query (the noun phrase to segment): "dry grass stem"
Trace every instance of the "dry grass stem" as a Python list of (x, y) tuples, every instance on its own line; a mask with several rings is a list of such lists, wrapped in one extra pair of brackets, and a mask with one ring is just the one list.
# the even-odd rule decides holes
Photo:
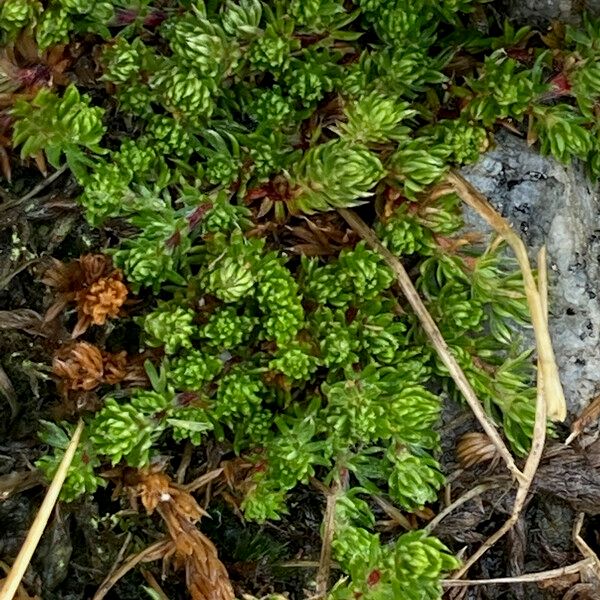
[(91, 600), (102, 600), (115, 584), (131, 570), (137, 565), (142, 562), (152, 562), (163, 558), (166, 552), (170, 549), (171, 540), (164, 539), (155, 543), (138, 553), (127, 558), (121, 567), (113, 571), (107, 576), (98, 589)]
[(449, 588), (452, 587), (464, 587), (474, 585), (507, 584), (530, 583), (563, 577), (563, 576), (580, 572), (591, 565), (594, 559), (586, 558), (571, 565), (564, 567), (537, 573), (524, 574), (519, 576), (489, 579), (471, 580), (453, 579), (449, 579), (442, 582), (443, 587)]
[(450, 375), (463, 395), (478, 421), (496, 448), (510, 471), (519, 481), (522, 475), (517, 467), (511, 454), (494, 425), (487, 416), (476, 394), (460, 366), (450, 351), (447, 344), (435, 322), (425, 306), (400, 260), (386, 248), (380, 242), (375, 234), (362, 219), (353, 212), (346, 209), (339, 209), (340, 214), (348, 223), (368, 244), (372, 249), (380, 253), (394, 273), (402, 291), (420, 321), (425, 332), (441, 360), (448, 370)]
[(21, 581), (36, 549), (53, 511), (78, 445), (85, 424), (80, 420), (75, 430), (61, 462), (26, 537), (25, 541), (0, 591), (0, 600), (12, 600), (18, 590)]
[(316, 591), (314, 599), (323, 599), (327, 596), (331, 567), (332, 544), (335, 531), (335, 513), (337, 501), (341, 492), (342, 486), (335, 484), (327, 491), (326, 500), (326, 509), (323, 521), (323, 528), (321, 552), (318, 569), (316, 577)]
[(494, 482), (490, 482), (481, 484), (469, 490), (457, 498), (456, 500), (449, 504), (432, 519), (424, 528), (425, 531), (431, 532), (437, 527), (442, 520), (462, 505), (491, 489), (499, 488), (504, 486), (504, 483)]
[(157, 595), (161, 600), (169, 600), (169, 598), (161, 587), (152, 573), (146, 569), (141, 569), (141, 573), (147, 582), (149, 586)]
[(519, 264), (521, 271), (535, 335), (540, 368), (542, 373), (544, 384), (548, 418), (554, 421), (563, 421), (566, 417), (566, 404), (563, 391), (558, 372), (541, 295), (538, 291), (529, 261), (524, 243), (508, 222), (491, 205), (488, 200), (457, 172), (451, 172), (447, 178), (447, 182), (462, 199), (467, 204), (482, 216), (488, 223), (511, 247)]
[[(519, 481), (512, 513), (509, 519), (504, 523), (502, 527), (486, 540), (482, 545), (463, 565), (453, 576), (459, 580), (469, 569), (473, 565), (508, 532), (517, 522), (525, 505), (527, 497), (541, 459), (545, 443), (547, 427), (547, 404), (545, 400), (546, 383), (540, 360), (538, 362), (538, 376), (535, 420), (533, 432), (532, 445), (523, 470), (523, 479)], [(539, 287), (540, 305), (543, 311), (543, 318), (547, 323), (547, 271), (545, 247), (542, 247), (538, 255), (539, 275)]]

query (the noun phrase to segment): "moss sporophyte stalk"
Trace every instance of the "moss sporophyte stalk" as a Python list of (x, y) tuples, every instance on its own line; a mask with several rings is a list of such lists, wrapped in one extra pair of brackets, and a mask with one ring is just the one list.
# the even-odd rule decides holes
[[(239, 499), (246, 520), (276, 520), (287, 511), (287, 499), (313, 479), (343, 487), (335, 507), (333, 555), (343, 574), (329, 592), (331, 599), (440, 599), (441, 579), (459, 564), (447, 547), (420, 529), (384, 540), (377, 531), (373, 496), (382, 497), (408, 513), (434, 502), (444, 481), (437, 428), (444, 396), (459, 396), (447, 371), (430, 346), (420, 324), (396, 288), (393, 274), (380, 256), (350, 234), (332, 210), (358, 206), (388, 249), (407, 262), (421, 296), (492, 420), (500, 426), (517, 456), (528, 452), (534, 420), (535, 370), (514, 325), (528, 326), (527, 306), (519, 273), (498, 244), (486, 249), (464, 234), (459, 197), (436, 188), (450, 168), (473, 162), (493, 143), (494, 129), (501, 124), (522, 131), (539, 150), (563, 162), (584, 159), (593, 178), (600, 172), (597, 101), (600, 96), (600, 24), (585, 17), (581, 29), (563, 28), (554, 36), (536, 37), (486, 16), (484, 27), (472, 27), (472, 11), (485, 15), (485, 6), (471, 0), (256, 0), (137, 2), (125, 10), (120, 2), (6, 0), (0, 10), (2, 42), (13, 47), (34, 38), (40, 51), (93, 38), (105, 99), (88, 79), (65, 85), (50, 81), (4, 108), (23, 159), (34, 157), (56, 168), (66, 163), (81, 186), (80, 205), (93, 228), (117, 221), (125, 234), (106, 250), (114, 283), (90, 297), (89, 316), (76, 333), (105, 326), (106, 320), (127, 320), (146, 356), (146, 376), (106, 380), (106, 355), (90, 347), (62, 355), (58, 375), (96, 388), (102, 402), (84, 415), (87, 426), (62, 494), (70, 502), (106, 483), (99, 473), (111, 464), (145, 468), (160, 455), (178, 456), (185, 441), (197, 447), (216, 440), (250, 465)], [(36, 464), (50, 479), (62, 457), (73, 425), (45, 422), (39, 434), (52, 450)], [(55, 312), (76, 301), (80, 297), (68, 296)], [(94, 318), (102, 304), (106, 319)], [(91, 380), (82, 370), (97, 369)]]

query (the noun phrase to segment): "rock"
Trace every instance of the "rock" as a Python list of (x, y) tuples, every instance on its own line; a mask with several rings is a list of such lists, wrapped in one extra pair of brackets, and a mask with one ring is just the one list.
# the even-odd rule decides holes
[[(527, 246), (533, 265), (540, 246), (545, 242), (548, 252), (550, 295), (550, 331), (570, 413), (577, 414), (600, 392), (600, 202), (597, 185), (592, 185), (581, 166), (564, 166), (549, 158), (541, 156), (523, 140), (505, 132), (499, 132), (496, 148), (485, 154), (478, 163), (463, 170), (463, 175), (484, 194), (502, 215), (506, 217), (521, 235)], [(468, 211), (466, 219), (479, 230), (487, 228), (479, 217)]]
[(537, 26), (547, 26), (552, 20), (559, 20), (565, 22), (576, 22), (584, 9), (594, 14), (600, 14), (600, 0), (506, 0), (500, 2), (501, 12), (510, 18), (515, 20), (520, 23)]

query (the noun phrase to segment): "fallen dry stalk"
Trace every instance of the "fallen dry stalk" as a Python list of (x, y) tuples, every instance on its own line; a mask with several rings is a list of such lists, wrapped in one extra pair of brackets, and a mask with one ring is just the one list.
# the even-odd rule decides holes
[(462, 505), (489, 490), (503, 487), (503, 482), (489, 482), (487, 483), (483, 483), (469, 490), (455, 500), (438, 513), (435, 518), (430, 521), (423, 529), (426, 531), (431, 532), (440, 524), (442, 520)]
[(465, 203), (472, 207), (511, 247), (519, 264), (521, 271), (535, 335), (540, 368), (543, 377), (548, 418), (553, 421), (563, 421), (566, 417), (566, 405), (562, 385), (560, 381), (541, 296), (536, 285), (524, 243), (508, 222), (491, 205), (486, 198), (458, 173), (453, 171), (447, 177), (447, 182), (452, 187)]
[(19, 588), (20, 583), (42, 536), (56, 503), (75, 453), (85, 424), (80, 420), (75, 430), (61, 462), (53, 479), (20, 551), (0, 591), (0, 600), (12, 600)]
[[(546, 383), (539, 359), (538, 361), (538, 375), (535, 420), (531, 448), (523, 470), (523, 478), (519, 481), (512, 513), (509, 519), (504, 523), (502, 527), (486, 540), (481, 546), (463, 565), (454, 575), (454, 579), (460, 579), (469, 569), (475, 563), (509, 531), (515, 526), (525, 505), (528, 494), (539, 465), (544, 449), (547, 427), (547, 402), (545, 401)], [(545, 247), (542, 247), (538, 255), (539, 277), (539, 295), (543, 318), (547, 323), (547, 276), (546, 253)]]
[(473, 412), (475, 416), (505, 462), (509, 470), (517, 480), (521, 480), (522, 475), (515, 463), (513, 458), (494, 425), (487, 416), (476, 394), (460, 366), (450, 351), (439, 329), (424, 304), (400, 260), (384, 246), (380, 242), (375, 234), (361, 218), (352, 211), (345, 209), (339, 209), (339, 213), (354, 230), (367, 242), (370, 247), (381, 255), (394, 273), (402, 291), (420, 321), (423, 328), (431, 343)]
[(167, 552), (171, 549), (172, 541), (164, 539), (155, 543), (138, 553), (127, 558), (123, 564), (118, 568), (114, 570), (107, 576), (98, 589), (91, 600), (102, 600), (115, 584), (138, 564), (144, 562), (152, 562), (163, 558)]
[(316, 578), (316, 592), (313, 599), (322, 599), (326, 597), (328, 592), (331, 567), (332, 544), (335, 532), (335, 517), (336, 505), (343, 488), (340, 484), (334, 484), (331, 489), (327, 489), (326, 494), (326, 509), (323, 521), (323, 527), (322, 544), (319, 565)]
[(464, 587), (474, 585), (505, 584), (530, 583), (563, 577), (565, 575), (578, 573), (590, 566), (593, 562), (593, 558), (586, 558), (578, 562), (568, 566), (536, 573), (531, 573), (518, 576), (510, 577), (487, 579), (473, 580), (451, 579), (442, 582), (443, 587), (449, 588), (452, 587)]

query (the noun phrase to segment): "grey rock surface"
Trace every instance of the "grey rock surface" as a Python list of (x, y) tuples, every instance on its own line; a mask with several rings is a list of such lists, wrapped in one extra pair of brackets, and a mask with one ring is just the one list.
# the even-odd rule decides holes
[(600, 14), (600, 0), (506, 0), (498, 2), (498, 7), (502, 13), (524, 24), (540, 26), (548, 25), (551, 21), (556, 19), (567, 22), (575, 22), (584, 10), (597, 14)]
[[(463, 170), (464, 176), (485, 195), (501, 214), (506, 217), (521, 235), (528, 248), (533, 265), (539, 247), (545, 243), (548, 251), (550, 294), (550, 330), (570, 413), (577, 414), (600, 392), (600, 200), (597, 186), (592, 185), (580, 166), (564, 166), (549, 158), (542, 157), (523, 140), (502, 131), (496, 138), (496, 148), (486, 153), (478, 163)], [(473, 212), (466, 214), (468, 223), (480, 230), (485, 226)]]

